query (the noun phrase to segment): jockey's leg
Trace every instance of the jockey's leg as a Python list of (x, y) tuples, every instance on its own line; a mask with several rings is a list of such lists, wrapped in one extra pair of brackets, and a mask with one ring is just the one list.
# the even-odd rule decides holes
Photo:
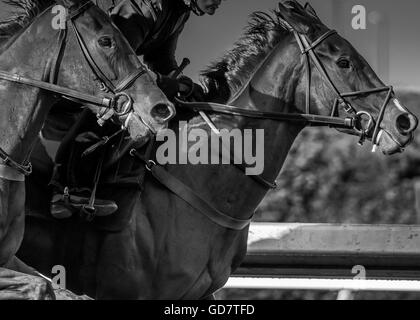
[[(49, 183), (53, 193), (50, 206), (50, 212), (53, 217), (60, 219), (71, 217), (73, 213), (70, 207), (66, 205), (64, 192), (66, 183), (66, 167), (68, 159), (70, 156), (70, 149), (77, 132), (79, 132), (85, 123), (84, 119), (87, 117), (90, 111), (86, 109), (79, 114), (62, 115), (58, 111), (50, 113), (44, 126), (43, 133), (43, 142), (44, 150), (48, 153), (53, 164), (53, 169), (51, 174)], [(70, 108), (75, 106), (70, 103)]]
[(53, 211), (53, 204), (51, 208), (45, 207), (44, 203), (45, 199), (39, 199), (39, 192), (38, 188), (43, 190), (48, 191), (48, 184), (52, 189), (54, 193), (63, 193), (63, 191), (60, 187), (61, 179), (58, 165), (54, 163), (55, 149), (57, 142), (47, 139), (42, 135), (41, 135), (34, 147), (31, 157), (31, 161), (33, 168), (33, 175), (28, 178), (31, 187), (27, 188), (28, 192), (27, 200), (28, 199), (31, 210), (35, 209), (39, 211), (49, 210), (53, 216), (56, 214), (61, 218), (70, 217), (72, 214), (70, 210), (64, 207)]

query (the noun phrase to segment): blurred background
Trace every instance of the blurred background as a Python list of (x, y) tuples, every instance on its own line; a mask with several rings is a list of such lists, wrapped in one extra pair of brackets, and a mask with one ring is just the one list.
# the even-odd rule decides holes
[[(420, 151), (419, 138), (402, 154), (388, 157), (370, 152), (370, 146), (358, 147), (357, 138), (341, 134), (331, 129), (308, 128), (298, 138), (279, 177), (279, 189), (269, 193), (257, 211), (256, 220), (270, 222), (331, 223), (392, 224), (420, 224)], [(409, 109), (420, 117), (420, 18), (420, 0), (311, 0), (311, 4), (325, 23), (350, 41), (372, 66), (386, 84), (393, 85), (399, 98)], [(200, 71), (227, 51), (242, 34), (250, 13), (257, 11), (268, 11), (276, 8), (277, 0), (225, 0), (215, 16), (191, 17), (179, 42), (177, 56), (179, 61), (184, 57), (189, 57), (193, 63), (185, 70), (186, 74), (198, 81)], [(336, 299), (337, 292), (221, 290), (216, 297), (227, 299)], [(420, 295), (410, 294), (372, 293), (358, 293), (356, 299), (393, 299), (420, 298)], [(353, 29), (352, 22), (355, 15), (351, 10), (357, 5), (362, 5), (366, 10), (366, 28), (358, 30)], [(0, 3), (0, 18), (8, 15), (7, 8)]]

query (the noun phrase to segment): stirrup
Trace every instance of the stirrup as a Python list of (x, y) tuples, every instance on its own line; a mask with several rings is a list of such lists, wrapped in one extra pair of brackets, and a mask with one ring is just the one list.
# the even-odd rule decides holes
[(70, 202), (70, 196), (68, 187), (65, 187), (64, 190), (63, 194), (54, 194), (51, 200), (50, 205), (50, 212), (53, 217), (59, 219), (63, 219), (70, 218), (73, 214), (69, 204)]
[(79, 213), (83, 217), (90, 221), (95, 217), (99, 217), (108, 216), (112, 214), (118, 210), (118, 206), (113, 200), (108, 200), (96, 199), (93, 206), (90, 205), (90, 198), (76, 195), (70, 195), (68, 188), (66, 187), (64, 190), (63, 194), (57, 194), (53, 195), (51, 202), (51, 214), (55, 217), (59, 219), (67, 218), (75, 214)]

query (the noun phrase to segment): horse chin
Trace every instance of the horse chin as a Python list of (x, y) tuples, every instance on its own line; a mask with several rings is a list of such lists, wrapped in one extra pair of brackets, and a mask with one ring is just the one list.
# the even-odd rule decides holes
[(151, 129), (146, 126), (138, 117), (132, 117), (129, 122), (127, 128), (128, 126), (128, 131), (130, 135), (131, 140), (134, 142), (133, 148), (139, 148), (146, 144), (150, 139), (152, 135)]
[[(404, 152), (404, 146), (399, 143), (393, 138), (391, 134), (384, 130), (383, 131), (382, 129), (381, 134), (379, 141), (379, 147), (381, 151), (384, 155), (392, 155)], [(411, 142), (412, 138), (405, 144), (407, 145)]]

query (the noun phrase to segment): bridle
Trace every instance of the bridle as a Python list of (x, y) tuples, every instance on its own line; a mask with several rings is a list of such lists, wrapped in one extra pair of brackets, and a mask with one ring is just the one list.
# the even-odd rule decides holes
[[(380, 130), (380, 125), (387, 107), (394, 93), (392, 86), (388, 86), (346, 93), (341, 93), (336, 86), (326, 71), (315, 50), (315, 48), (328, 38), (338, 33), (334, 30), (329, 30), (311, 44), (306, 36), (299, 33), (293, 30), (294, 35), (296, 39), (302, 54), (306, 59), (306, 96), (305, 109), (307, 114), (311, 114), (310, 96), (311, 92), (311, 60), (318, 71), (327, 82), (337, 96), (334, 103), (330, 117), (331, 120), (336, 119), (338, 115), (338, 108), (342, 107), (346, 113), (353, 117), (360, 125), (352, 127), (360, 134), (360, 139), (359, 143), (362, 145), (374, 126), (372, 141), (374, 148), (379, 144), (378, 137)], [(366, 111), (357, 111), (346, 98), (370, 95), (371, 94), (375, 94), (387, 91), (387, 95), (381, 108), (378, 117), (375, 121), (372, 115)], [(363, 116), (368, 116), (368, 123), (363, 129), (360, 121)]]
[[(53, 61), (49, 61), (50, 69), (50, 77), (48, 82), (0, 70), (0, 79), (41, 89), (81, 104), (90, 104), (98, 107), (103, 110), (97, 114), (99, 125), (103, 125), (105, 121), (115, 115), (119, 117), (128, 116), (123, 127), (125, 130), (131, 117), (135, 112), (133, 105), (134, 101), (132, 97), (124, 91), (131, 87), (138, 78), (147, 73), (147, 69), (140, 66), (119, 82), (115, 83), (105, 75), (95, 61), (85, 43), (76, 25), (76, 21), (79, 16), (94, 5), (90, 0), (85, 0), (78, 8), (67, 15), (67, 27), (61, 30), (58, 39), (59, 43), (55, 53)], [(106, 94), (102, 97), (92, 95), (68, 88), (56, 85), (56, 80), (60, 63), (59, 61), (64, 51), (65, 44), (68, 33), (68, 26), (73, 30), (83, 55), (92, 71), (103, 87)], [(0, 147), (0, 158), (3, 162), (0, 166), (0, 177), (10, 180), (17, 181), (24, 181), (24, 177), (30, 175), (32, 171), (32, 167), (29, 161), (25, 159), (24, 164), (20, 164), (10, 158), (10, 156)], [(141, 120), (144, 125), (154, 132), (154, 130), (138, 113), (134, 114)], [(126, 100), (120, 108), (118, 103), (121, 98)], [(52, 9), (49, 6), (44, 12)]]

